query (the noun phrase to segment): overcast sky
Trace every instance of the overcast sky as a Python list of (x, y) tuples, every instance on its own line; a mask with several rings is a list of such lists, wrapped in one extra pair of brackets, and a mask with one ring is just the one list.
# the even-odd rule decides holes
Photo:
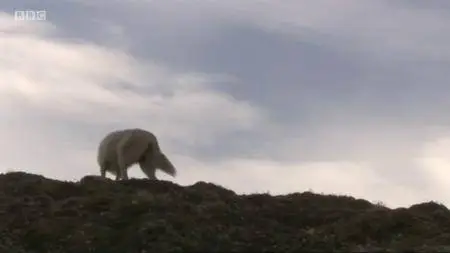
[[(62, 180), (77, 180), (88, 174), (99, 175), (96, 154), (98, 143), (110, 131), (125, 128), (144, 128), (156, 134), (163, 150), (179, 171), (175, 179), (158, 171), (157, 177), (186, 185), (205, 180), (222, 185), (239, 193), (266, 193), (279, 194), (307, 191), (350, 195), (375, 202), (381, 201), (391, 207), (406, 206), (419, 202), (434, 200), (450, 206), (450, 1), (293, 0), (28, 0), (2, 0), (0, 5), (0, 172), (20, 170)], [(14, 10), (46, 10), (46, 21), (16, 21)], [(135, 165), (129, 172), (132, 177), (145, 177)]]

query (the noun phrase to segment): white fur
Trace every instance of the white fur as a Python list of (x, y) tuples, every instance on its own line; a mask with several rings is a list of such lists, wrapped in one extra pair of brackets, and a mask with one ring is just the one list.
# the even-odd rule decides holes
[(98, 148), (97, 160), (100, 167), (101, 176), (106, 178), (106, 171), (116, 175), (116, 180), (123, 179), (128, 179), (128, 168), (137, 163), (140, 165), (141, 169), (149, 179), (156, 179), (155, 173), (158, 168), (170, 175), (176, 177), (176, 169), (166, 156), (166, 155), (162, 153), (155, 135), (147, 131), (136, 128), (134, 129), (127, 129), (114, 131), (105, 136)]

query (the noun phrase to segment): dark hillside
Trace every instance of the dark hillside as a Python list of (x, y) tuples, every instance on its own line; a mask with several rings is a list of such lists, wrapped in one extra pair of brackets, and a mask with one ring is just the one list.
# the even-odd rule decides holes
[(0, 174), (0, 252), (54, 252), (79, 253), (96, 252), (123, 253), (208, 251), (213, 252), (304, 252), (339, 251), (352, 252), (413, 250), (427, 252), (450, 252), (450, 232), (450, 211), (444, 206), (432, 202), (415, 205), (409, 208), (390, 209), (372, 204), (364, 200), (341, 196), (300, 193), (281, 196), (258, 194), (244, 196), (215, 185), (201, 182), (185, 188), (167, 181), (151, 181), (143, 179), (134, 179), (117, 182), (89, 176), (76, 183), (53, 180), (41, 176), (19, 172)]

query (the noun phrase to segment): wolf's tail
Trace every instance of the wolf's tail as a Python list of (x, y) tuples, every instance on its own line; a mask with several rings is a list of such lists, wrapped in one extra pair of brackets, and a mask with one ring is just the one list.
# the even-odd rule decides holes
[(171, 162), (167, 157), (165, 154), (161, 153), (158, 156), (159, 161), (158, 163), (160, 164), (159, 169), (172, 176), (173, 177), (175, 177), (177, 173), (177, 171), (173, 164)]

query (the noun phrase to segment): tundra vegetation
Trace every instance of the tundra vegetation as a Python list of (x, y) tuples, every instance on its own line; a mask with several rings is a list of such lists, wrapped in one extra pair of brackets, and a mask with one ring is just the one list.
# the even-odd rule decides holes
[(28, 253), (35, 252), (57, 253), (101, 252), (118, 253), (171, 252), (381, 252), (450, 252), (450, 212), (445, 206), (434, 202), (423, 203), (404, 208), (391, 209), (382, 205), (347, 196), (327, 195), (307, 192), (276, 196), (265, 194), (240, 195), (220, 186), (201, 181), (189, 186), (180, 186), (171, 182), (161, 180), (133, 179), (116, 181), (95, 176), (87, 176), (76, 182), (64, 182), (22, 172), (0, 173), (0, 235), (0, 252)]

